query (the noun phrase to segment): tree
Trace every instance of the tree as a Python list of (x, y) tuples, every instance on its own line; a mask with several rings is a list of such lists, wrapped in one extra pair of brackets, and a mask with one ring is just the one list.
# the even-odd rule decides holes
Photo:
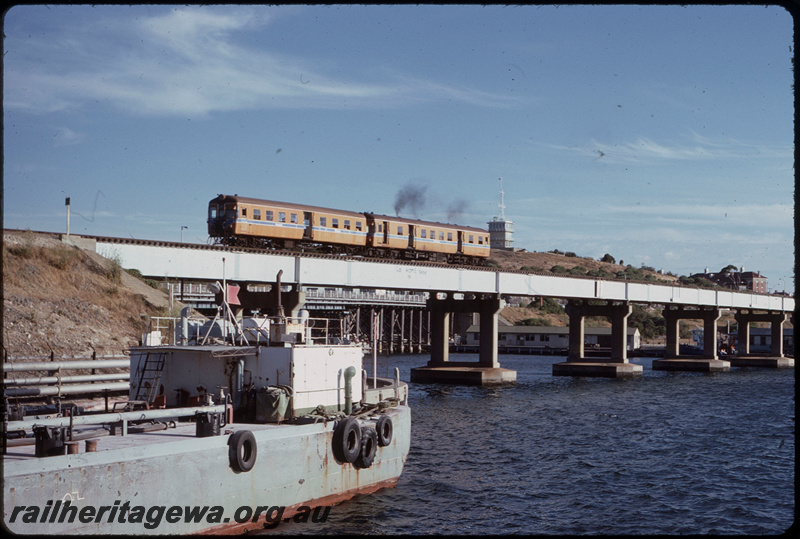
[(602, 262), (614, 264), (616, 261), (614, 257), (608, 253), (606, 253), (601, 259), (600, 261)]

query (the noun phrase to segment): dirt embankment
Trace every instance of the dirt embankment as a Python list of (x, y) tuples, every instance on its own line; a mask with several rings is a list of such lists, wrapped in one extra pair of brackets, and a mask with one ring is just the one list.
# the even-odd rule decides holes
[[(121, 354), (125, 348), (138, 344), (146, 327), (146, 316), (169, 316), (169, 299), (164, 291), (155, 289), (124, 271), (117, 262), (106, 259), (99, 255), (62, 242), (56, 236), (29, 232), (3, 231), (3, 348), (9, 357), (39, 356), (53, 354), (57, 356), (76, 356)], [(181, 308), (177, 303), (173, 310)]]
[[(550, 272), (552, 268), (560, 266), (568, 270), (573, 270), (578, 267), (583, 268), (582, 274), (591, 271), (604, 271), (611, 275), (625, 270), (627, 266), (622, 264), (598, 261), (593, 259), (546, 252), (508, 251), (492, 250), (491, 259), (503, 269), (512, 270), (526, 269), (532, 271)], [(641, 275), (649, 276), (656, 281), (673, 282), (677, 281), (678, 277), (644, 269), (640, 269)]]

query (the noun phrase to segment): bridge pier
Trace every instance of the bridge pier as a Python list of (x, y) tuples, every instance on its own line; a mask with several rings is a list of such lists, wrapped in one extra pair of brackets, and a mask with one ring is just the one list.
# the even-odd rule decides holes
[[(568, 376), (584, 376), (617, 378), (642, 375), (643, 369), (641, 365), (629, 363), (627, 356), (627, 320), (632, 311), (632, 306), (626, 302), (616, 304), (609, 302), (598, 305), (592, 305), (571, 300), (566, 308), (569, 318), (569, 353), (567, 362), (553, 364), (553, 375)], [(585, 346), (584, 319), (588, 316), (601, 316), (608, 317), (612, 323), (611, 350), (609, 358), (585, 358)]]
[[(430, 322), (431, 342), (430, 346), (431, 358), (427, 366), (411, 369), (411, 382), (470, 385), (491, 385), (516, 382), (516, 371), (499, 367), (497, 347), (498, 335), (497, 318), (505, 303), (494, 293), (468, 299), (455, 299), (452, 293), (447, 293), (446, 298), (440, 299), (433, 293), (426, 303), (430, 313)], [(450, 323), (451, 313), (472, 313), (477, 312), (480, 316), (480, 331), (479, 360), (475, 362), (453, 362), (449, 360)]]
[[(784, 312), (780, 313), (755, 313), (751, 310), (740, 309), (735, 316), (738, 327), (737, 355), (730, 358), (731, 364), (738, 367), (745, 366), (780, 368), (794, 367), (794, 358), (784, 356), (783, 341), (783, 326), (788, 320), (789, 314)], [(754, 322), (769, 322), (771, 330), (771, 350), (768, 356), (751, 353), (750, 348), (750, 324)]]
[[(720, 309), (715, 307), (707, 308), (691, 309), (681, 306), (666, 306), (663, 313), (666, 323), (666, 346), (664, 359), (653, 360), (652, 370), (678, 371), (721, 372), (729, 370), (731, 363), (726, 360), (719, 360), (717, 352), (717, 322), (721, 315)], [(702, 319), (704, 329), (703, 354), (699, 356), (680, 355), (679, 340), (679, 327), (681, 319)]]

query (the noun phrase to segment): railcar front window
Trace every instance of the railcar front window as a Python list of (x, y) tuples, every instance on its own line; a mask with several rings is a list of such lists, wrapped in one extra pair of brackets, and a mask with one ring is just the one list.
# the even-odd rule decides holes
[(217, 216), (217, 207), (215, 206), (210, 206), (209, 209), (209, 220), (216, 220)]

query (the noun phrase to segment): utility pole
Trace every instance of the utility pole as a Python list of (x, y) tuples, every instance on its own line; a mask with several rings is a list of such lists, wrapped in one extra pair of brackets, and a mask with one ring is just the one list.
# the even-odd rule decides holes
[(70, 197), (66, 197), (65, 204), (67, 209), (66, 226), (66, 236), (68, 237), (70, 233)]

